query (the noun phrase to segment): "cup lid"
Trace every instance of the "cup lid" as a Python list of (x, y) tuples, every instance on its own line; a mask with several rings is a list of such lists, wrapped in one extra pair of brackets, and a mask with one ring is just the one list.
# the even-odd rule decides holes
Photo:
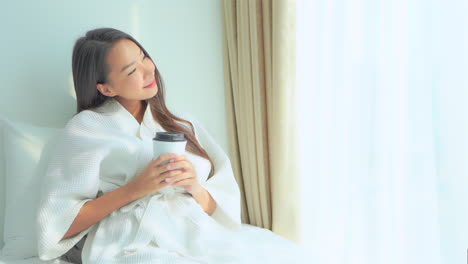
[(185, 141), (185, 136), (183, 133), (175, 132), (156, 132), (156, 136), (153, 139), (153, 140), (162, 141), (172, 142)]

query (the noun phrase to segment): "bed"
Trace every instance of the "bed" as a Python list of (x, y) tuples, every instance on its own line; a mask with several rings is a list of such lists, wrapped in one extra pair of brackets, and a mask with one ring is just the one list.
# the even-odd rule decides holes
[[(46, 168), (47, 161), (55, 142), (54, 138), (58, 137), (62, 130), (61, 128), (43, 127), (12, 121), (0, 116), (0, 238), (0, 264), (41, 263), (66, 264), (71, 262), (57, 259), (49, 261), (42, 261), (37, 256), (36, 220), (37, 204), (40, 193), (41, 180)], [(268, 236), (273, 233), (266, 229), (259, 228), (248, 224), (244, 224), (240, 235), (259, 237), (253, 242), (258, 243), (260, 252), (274, 252), (289, 256), (293, 252), (298, 252), (292, 255), (299, 255), (306, 252), (301, 248), (297, 248), (279, 236)], [(304, 260), (310, 260), (309, 256), (302, 255)], [(310, 261), (300, 261), (300, 263), (307, 263)], [(269, 239), (261, 241), (261, 237)]]

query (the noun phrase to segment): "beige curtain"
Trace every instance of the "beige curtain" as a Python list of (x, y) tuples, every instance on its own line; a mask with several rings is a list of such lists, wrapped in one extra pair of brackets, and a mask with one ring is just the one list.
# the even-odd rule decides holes
[(230, 156), (233, 169), (242, 192), (242, 222), (269, 229), (282, 236), (296, 242), (300, 242), (300, 226), (299, 203), (300, 199), (296, 152), (296, 119), (294, 99), (295, 95), (295, 0), (224, 0), (223, 5), (225, 80), (226, 99), (230, 137)]

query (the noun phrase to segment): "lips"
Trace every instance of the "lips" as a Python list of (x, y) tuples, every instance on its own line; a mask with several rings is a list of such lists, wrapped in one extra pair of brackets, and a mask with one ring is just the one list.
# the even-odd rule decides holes
[(155, 86), (156, 84), (156, 80), (152, 80), (154, 81), (152, 82), (143, 88), (151, 88)]

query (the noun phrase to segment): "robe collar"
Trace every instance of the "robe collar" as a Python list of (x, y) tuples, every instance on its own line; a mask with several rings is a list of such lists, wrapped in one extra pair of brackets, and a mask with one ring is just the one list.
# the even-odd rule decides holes
[(129, 134), (142, 138), (143, 136), (148, 137), (154, 137), (156, 131), (166, 131), (154, 120), (149, 103), (147, 103), (143, 118), (141, 125), (132, 114), (122, 105), (114, 98), (110, 98), (100, 106), (95, 109), (95, 111), (110, 116), (116, 120), (116, 124), (120, 130)]

